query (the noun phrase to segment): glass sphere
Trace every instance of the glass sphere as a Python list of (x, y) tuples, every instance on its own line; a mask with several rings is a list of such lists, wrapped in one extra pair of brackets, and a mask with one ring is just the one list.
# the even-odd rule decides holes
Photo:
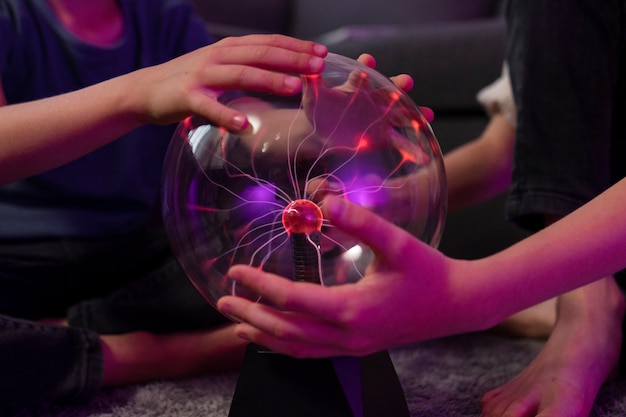
[(222, 103), (246, 113), (251, 125), (244, 133), (234, 134), (197, 116), (190, 117), (180, 123), (170, 145), (165, 159), (163, 213), (166, 228), (175, 256), (199, 292), (213, 305), (224, 295), (233, 294), (260, 301), (259, 297), (228, 278), (227, 271), (233, 264), (246, 264), (296, 280), (332, 285), (358, 281), (373, 258), (373, 252), (361, 242), (337, 229), (323, 216), (320, 206), (327, 194), (337, 195), (371, 210), (430, 245), (437, 246), (442, 232), (447, 204), (447, 190), (441, 151), (430, 126), (415, 104), (385, 76), (349, 58), (329, 54), (322, 75), (303, 77), (302, 94), (287, 97), (249, 93), (224, 94)]

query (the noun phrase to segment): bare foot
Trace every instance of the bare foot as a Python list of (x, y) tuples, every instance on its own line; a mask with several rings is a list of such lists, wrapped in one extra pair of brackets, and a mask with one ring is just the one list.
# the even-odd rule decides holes
[(146, 382), (159, 379), (171, 379), (197, 375), (203, 373), (216, 372), (237, 369), (243, 360), (246, 342), (234, 334), (234, 324), (206, 331), (200, 331), (157, 335), (145, 332), (135, 332), (118, 335), (104, 335), (100, 337), (103, 351), (103, 386), (115, 386)]
[(536, 339), (547, 339), (550, 335), (555, 325), (557, 313), (557, 299), (554, 298), (524, 310), (509, 317), (490, 330), (496, 333), (516, 337), (524, 337)]
[(527, 368), (505, 385), (485, 394), (482, 399), (483, 417), (524, 417), (537, 416), (584, 417), (588, 416), (599, 389), (610, 375), (618, 361), (622, 337), (622, 321), (624, 314), (624, 299), (619, 289), (612, 278), (606, 278), (559, 297), (558, 309), (559, 317), (552, 333), (543, 349)]

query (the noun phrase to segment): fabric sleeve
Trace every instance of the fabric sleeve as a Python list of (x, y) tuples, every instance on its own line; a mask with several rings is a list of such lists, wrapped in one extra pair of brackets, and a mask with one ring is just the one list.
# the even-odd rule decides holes
[(186, 1), (174, 0), (165, 0), (163, 15), (167, 17), (164, 23), (163, 33), (170, 44), (170, 50), (176, 55), (181, 55), (212, 43), (214, 42), (214, 38), (210, 35), (206, 24), (201, 17), (196, 14), (191, 4)]
[(7, 67), (11, 51), (12, 45), (14, 44), (16, 21), (16, 10), (11, 6), (11, 2), (0, 2), (0, 75), (4, 73), (4, 69)]

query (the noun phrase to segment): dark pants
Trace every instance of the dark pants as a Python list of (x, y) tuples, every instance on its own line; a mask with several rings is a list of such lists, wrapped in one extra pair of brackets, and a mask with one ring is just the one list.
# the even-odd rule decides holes
[[(226, 322), (225, 318), (206, 302), (193, 287), (173, 258), (164, 233), (141, 233), (120, 238), (81, 241), (71, 240), (56, 240), (0, 244), (0, 334), (0, 415), (10, 415), (8, 411), (49, 401), (76, 401), (89, 398), (97, 392), (101, 385), (102, 360), (98, 334), (111, 334), (142, 330), (160, 333), (208, 328)], [(68, 317), (69, 327), (43, 325), (34, 321), (54, 317)]]
[(507, 11), (508, 26), (507, 51), (515, 100), (518, 108), (518, 123), (512, 188), (507, 205), (507, 216), (523, 226), (535, 230), (542, 227), (542, 214), (564, 216), (584, 204), (626, 175), (626, 89), (624, 0), (509, 0)]

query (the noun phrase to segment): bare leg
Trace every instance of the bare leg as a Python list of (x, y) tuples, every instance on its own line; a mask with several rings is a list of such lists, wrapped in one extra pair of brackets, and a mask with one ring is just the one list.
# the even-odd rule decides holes
[(561, 296), (558, 305), (558, 318), (553, 331), (544, 348), (525, 370), (505, 385), (487, 393), (482, 397), (483, 416), (488, 417), (496, 416), (519, 417), (548, 415), (553, 416), (584, 417), (588, 416), (599, 389), (614, 369), (619, 357), (622, 337), (622, 321), (624, 314), (624, 299), (613, 278), (609, 277), (596, 282)]
[(557, 299), (553, 298), (515, 314), (506, 319), (492, 329), (493, 332), (515, 337), (526, 337), (536, 339), (547, 339), (550, 335), (555, 325), (557, 313)]
[(114, 386), (145, 382), (158, 379), (171, 379), (213, 372), (237, 369), (243, 360), (246, 343), (233, 333), (234, 325), (230, 324), (223, 327), (206, 331), (189, 332), (158, 335), (145, 332), (136, 332), (118, 335), (101, 335), (101, 342), (103, 350), (104, 365), (103, 386)]

